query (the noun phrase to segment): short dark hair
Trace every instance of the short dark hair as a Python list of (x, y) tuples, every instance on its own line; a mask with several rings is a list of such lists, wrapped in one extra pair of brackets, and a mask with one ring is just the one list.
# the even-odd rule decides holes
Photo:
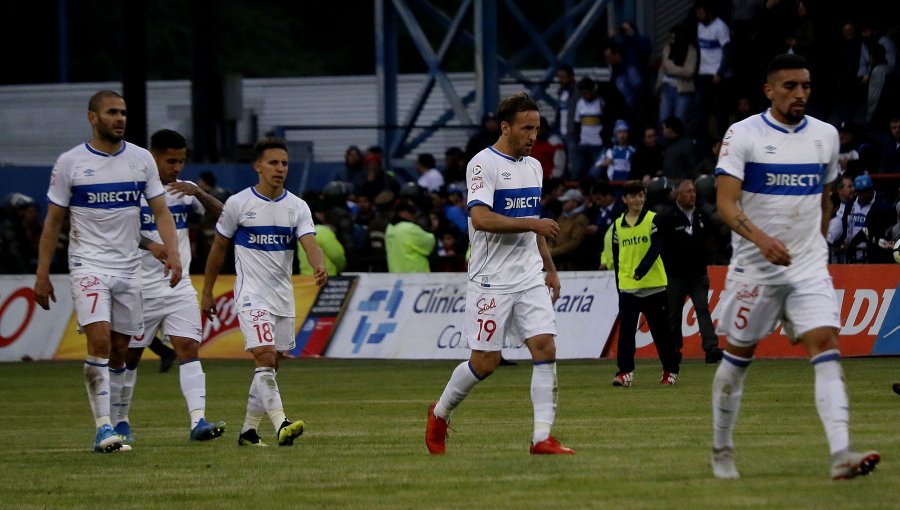
[(259, 161), (265, 151), (269, 149), (281, 149), (288, 153), (287, 143), (284, 139), (276, 137), (269, 137), (261, 139), (254, 144), (252, 151), (253, 161)]
[(622, 187), (622, 191), (623, 195), (634, 195), (640, 193), (646, 193), (646, 188), (641, 180), (629, 180), (624, 183)]
[(417, 158), (417, 162), (423, 166), (430, 169), (436, 167), (436, 161), (433, 155), (429, 153), (420, 153)]
[(187, 146), (186, 139), (179, 133), (173, 130), (167, 129), (162, 129), (155, 132), (151, 135), (150, 146), (151, 150), (156, 151), (164, 151), (168, 149), (176, 149), (174, 150), (185, 149)]
[(499, 123), (505, 122), (511, 124), (517, 113), (524, 112), (535, 111), (540, 112), (540, 107), (526, 92), (522, 91), (509, 96), (502, 100), (498, 108), (498, 113), (497, 117)]
[(663, 125), (672, 129), (675, 133), (679, 135), (683, 135), (685, 131), (684, 122), (678, 117), (674, 116), (670, 116), (663, 121)]
[(199, 175), (199, 179), (206, 182), (211, 186), (216, 186), (216, 178), (214, 174), (210, 171), (202, 171)]
[(782, 70), (805, 69), (809, 69), (809, 67), (807, 59), (800, 55), (792, 54), (780, 54), (771, 59), (767, 66), (766, 73), (767, 78), (777, 72)]
[(559, 66), (558, 66), (557, 70), (565, 73), (571, 76), (574, 76), (574, 70), (572, 66), (568, 64), (563, 64)]
[(577, 86), (578, 90), (595, 90), (595, 82), (589, 77), (585, 77), (578, 81)]
[(92, 95), (90, 99), (89, 98), (88, 110), (95, 113), (99, 112), (100, 104), (103, 100), (109, 97), (113, 97), (120, 98), (124, 100), (123, 96), (117, 92), (110, 90), (102, 90)]
[(612, 187), (608, 181), (601, 181), (593, 185), (591, 189), (591, 194), (609, 195), (613, 193)]

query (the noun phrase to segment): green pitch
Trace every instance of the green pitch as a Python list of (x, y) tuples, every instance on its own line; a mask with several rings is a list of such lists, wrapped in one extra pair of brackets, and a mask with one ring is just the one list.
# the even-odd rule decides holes
[[(830, 482), (826, 440), (813, 403), (813, 370), (805, 360), (758, 361), (751, 367), (736, 435), (740, 481), (713, 480), (707, 460), (711, 433), (709, 393), (715, 366), (685, 362), (676, 387), (660, 387), (658, 362), (638, 362), (634, 388), (622, 389), (609, 385), (615, 370), (612, 361), (561, 362), (559, 368), (560, 399), (554, 435), (578, 452), (575, 456), (532, 457), (527, 453), (531, 430), (530, 367), (527, 363), (501, 368), (474, 391), (454, 415), (446, 456), (430, 457), (423, 443), (426, 407), (438, 396), (456, 362), (395, 362), (319, 360), (287, 361), (277, 377), (289, 418), (303, 418), (308, 428), (294, 447), (259, 449), (236, 446), (252, 369), (250, 361), (204, 361), (208, 388), (207, 418), (227, 421), (226, 435), (209, 443), (189, 443), (187, 411), (179, 389), (177, 367), (161, 375), (154, 360), (142, 365), (130, 420), (136, 442), (133, 452), (105, 455), (92, 453), (93, 427), (78, 363), (17, 363), (0, 365), (0, 508), (241, 508), (485, 508), (627, 508), (631, 509), (762, 508), (899, 508), (900, 488), (897, 478), (900, 449), (900, 398), (891, 391), (890, 382), (900, 379), (900, 359), (844, 359), (851, 404), (851, 435), (857, 449), (878, 449), (884, 458), (873, 474), (847, 482)], [(274, 431), (266, 419), (260, 433), (273, 446)]]

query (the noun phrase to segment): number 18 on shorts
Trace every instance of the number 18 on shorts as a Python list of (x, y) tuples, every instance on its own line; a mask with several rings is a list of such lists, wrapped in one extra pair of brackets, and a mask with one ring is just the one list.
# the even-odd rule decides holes
[(252, 309), (250, 310), (242, 310), (239, 314), (239, 324), (245, 340), (245, 350), (266, 346), (274, 346), (277, 351), (289, 351), (295, 346), (294, 327), (294, 317), (277, 316), (264, 309)]

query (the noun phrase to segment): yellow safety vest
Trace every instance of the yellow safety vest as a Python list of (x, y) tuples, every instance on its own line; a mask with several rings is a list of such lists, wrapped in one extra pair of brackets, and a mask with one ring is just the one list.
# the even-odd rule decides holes
[(619, 250), (618, 257), (618, 276), (619, 288), (623, 290), (632, 289), (663, 287), (667, 285), (667, 279), (662, 259), (661, 257), (657, 257), (647, 274), (643, 276), (641, 280), (633, 280), (633, 274), (649, 250), (651, 229), (655, 213), (651, 211), (647, 211), (642, 221), (637, 225), (623, 228), (624, 214), (615, 221), (615, 226), (618, 239)]

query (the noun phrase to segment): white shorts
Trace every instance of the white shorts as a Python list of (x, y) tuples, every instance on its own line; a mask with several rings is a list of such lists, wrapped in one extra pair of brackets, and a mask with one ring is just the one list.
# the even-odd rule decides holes
[(815, 328), (826, 327), (840, 328), (840, 316), (836, 297), (831, 278), (827, 276), (792, 284), (767, 285), (743, 282), (727, 279), (725, 289), (719, 306), (721, 310), (718, 321), (717, 333), (727, 335), (729, 340), (743, 346), (752, 346), (772, 332), (781, 320), (786, 336), (795, 344), (803, 334)]
[(70, 274), (72, 295), (78, 323), (81, 327), (97, 322), (109, 322), (111, 331), (129, 335), (140, 335), (143, 331), (143, 321), (141, 287), (141, 279), (106, 275), (84, 271), (77, 271)]
[(201, 339), (201, 318), (196, 295), (185, 294), (145, 299), (143, 304), (144, 320), (144, 335), (133, 336), (129, 344), (129, 348), (144, 348), (149, 346), (160, 327), (163, 334), (172, 337), (182, 337), (192, 339), (199, 343)]
[(266, 346), (274, 346), (278, 352), (289, 351), (295, 347), (295, 332), (294, 328), (295, 318), (275, 315), (263, 309), (241, 310), (238, 315), (239, 322), (245, 341), (245, 350)]
[(513, 347), (523, 343), (527, 339), (543, 334), (556, 335), (556, 326), (555, 315), (549, 290), (546, 286), (541, 285), (518, 293), (504, 294), (483, 293), (477, 290), (469, 289), (467, 293), (465, 331), (469, 348), (478, 351), (499, 351), (506, 347)]

